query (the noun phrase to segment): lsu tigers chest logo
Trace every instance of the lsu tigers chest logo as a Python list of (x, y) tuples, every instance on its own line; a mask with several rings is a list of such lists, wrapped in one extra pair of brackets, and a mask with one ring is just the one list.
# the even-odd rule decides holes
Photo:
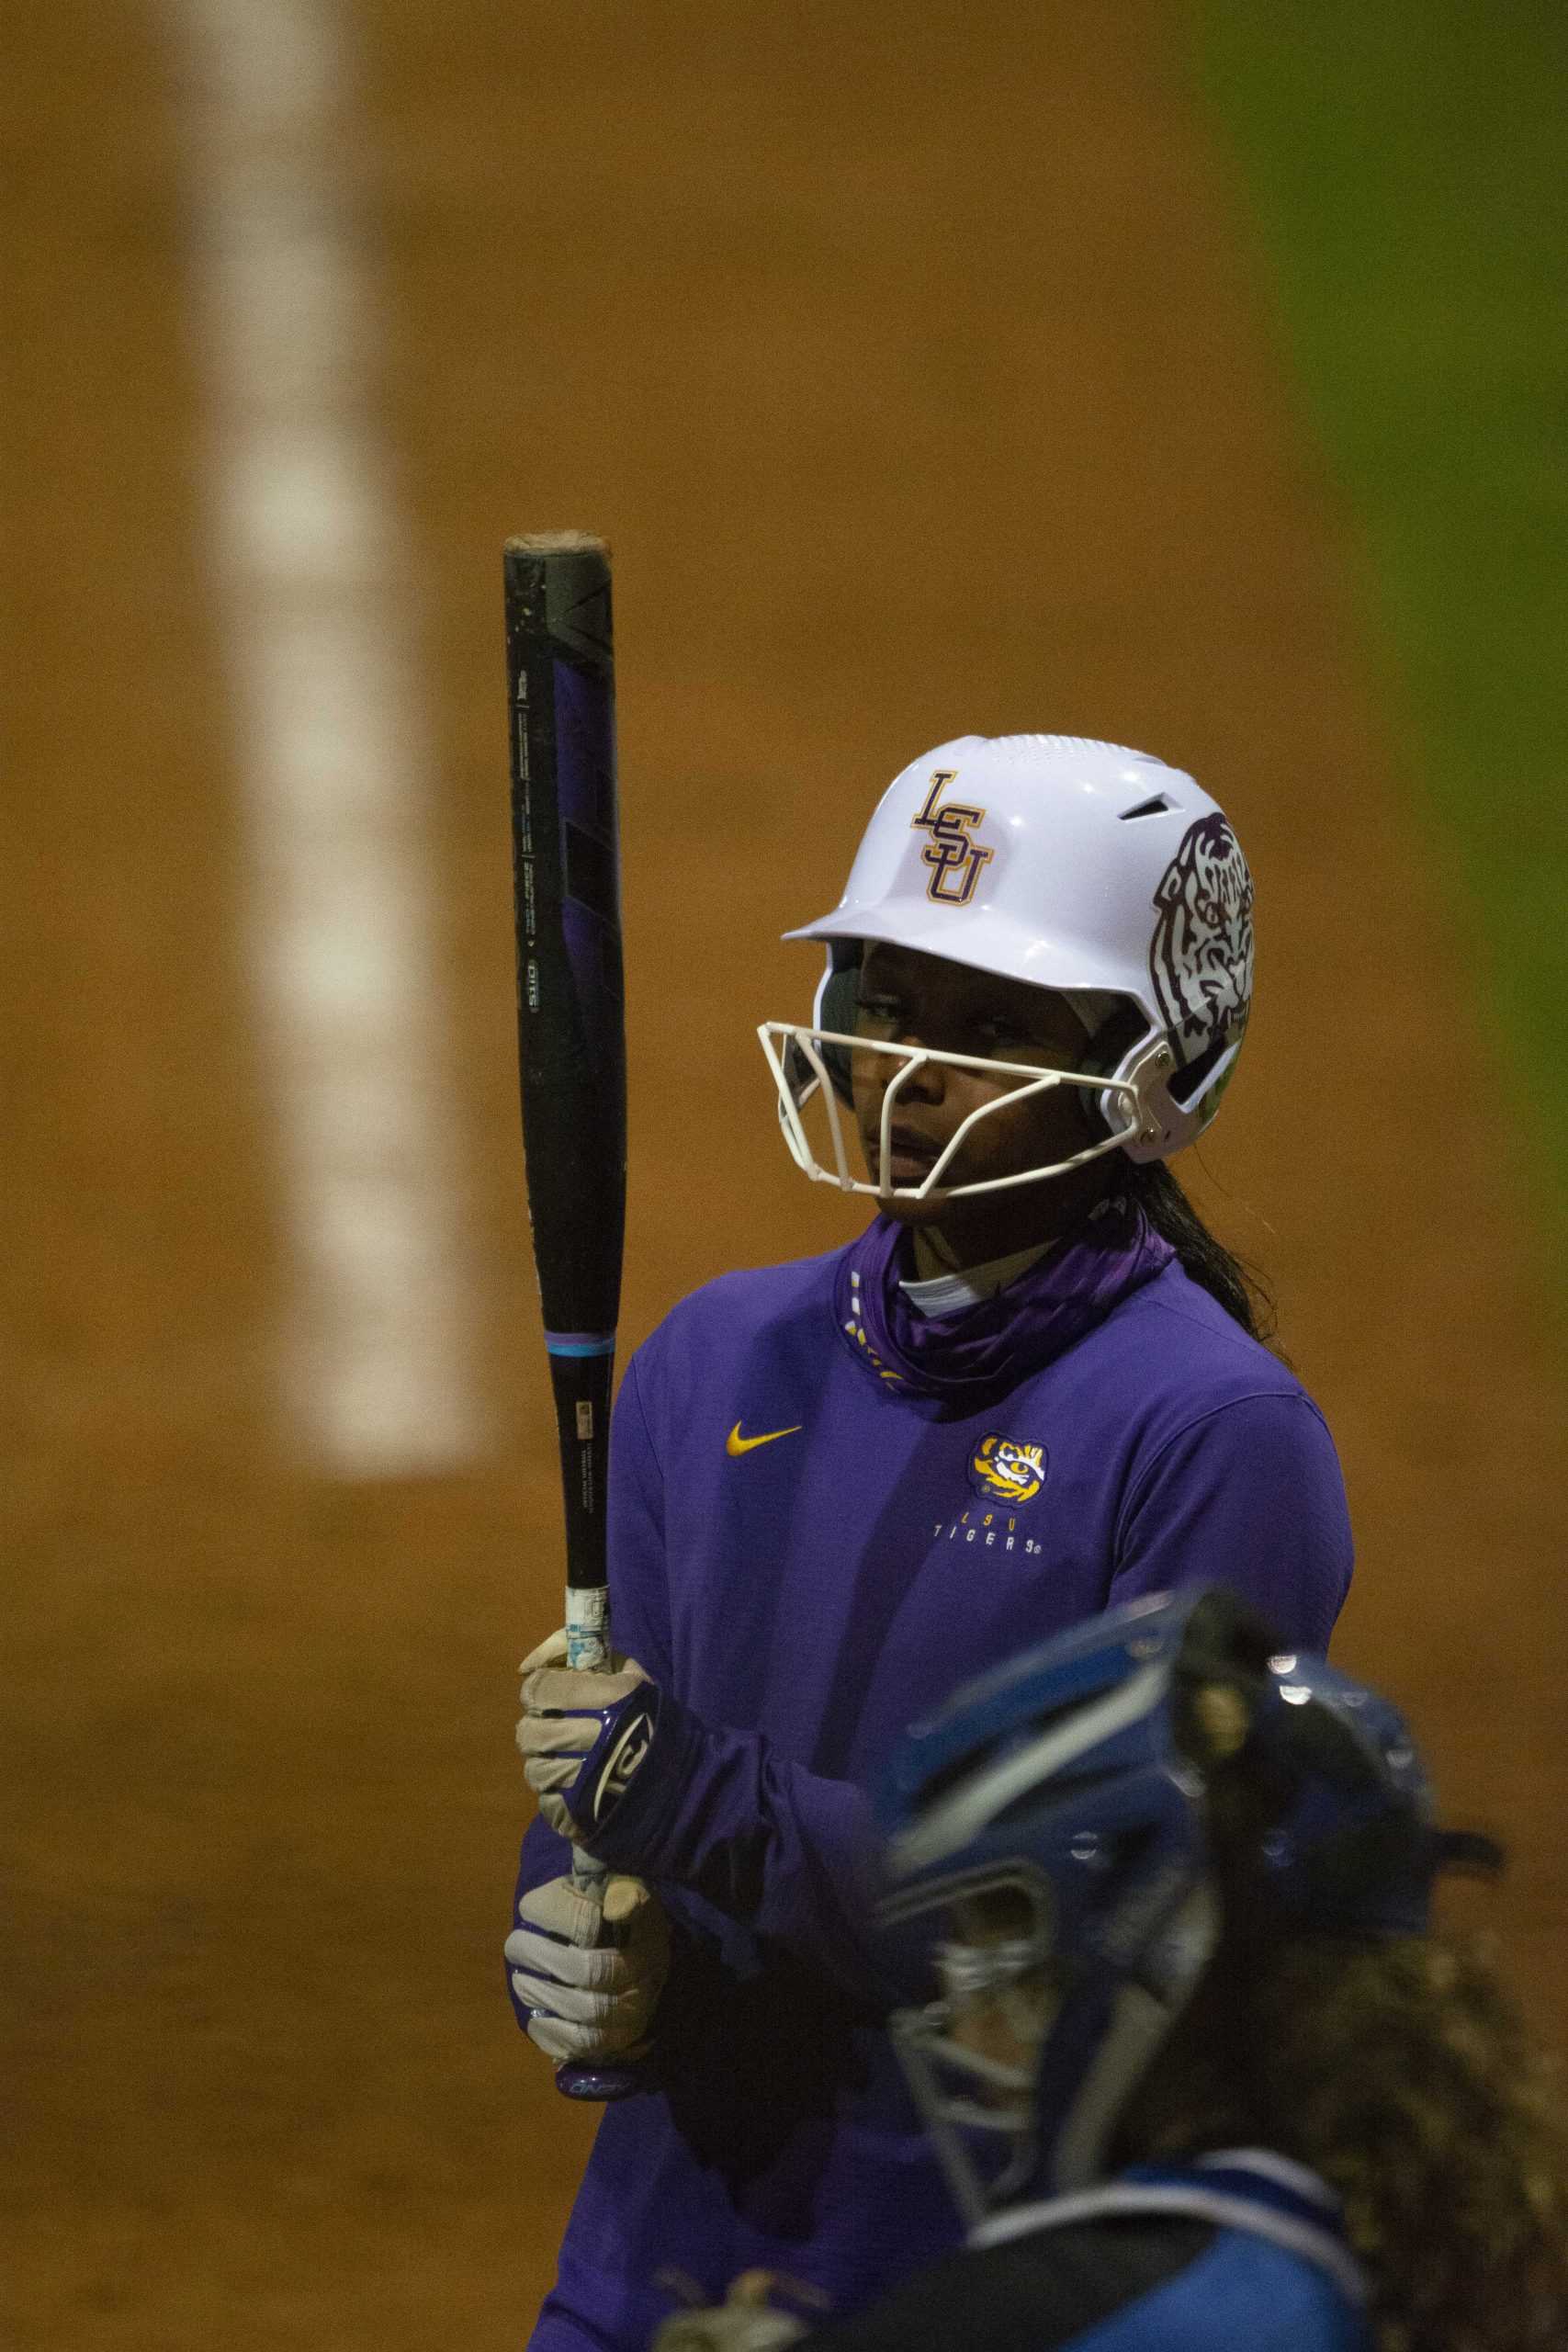
[(1043, 1445), (1021, 1442), (998, 1434), (987, 1434), (983, 1438), (968, 1463), (969, 1482), (976, 1493), (988, 1499), (1017, 1507), (1031, 1500), (1039, 1493), (1046, 1476), (1046, 1456)]

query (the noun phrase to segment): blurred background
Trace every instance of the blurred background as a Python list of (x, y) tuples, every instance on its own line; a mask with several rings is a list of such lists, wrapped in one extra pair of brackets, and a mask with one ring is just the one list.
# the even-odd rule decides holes
[(10, 1397), (5, 1465), (9, 2339), (28, 2352), (400, 2352), (519, 2345), (542, 2291), (591, 2129), (512, 2026), (499, 1961), (525, 1794), (512, 1740), (515, 1660), (558, 1621), (557, 1476), (522, 1192), (515, 1069), (499, 562), (509, 531), (587, 526), (615, 548), (633, 1123), (626, 1342), (718, 1270), (833, 1246), (854, 1216), (786, 1163), (752, 1026), (807, 1008), (815, 959), (776, 935), (833, 903), (874, 794), (925, 745), (966, 729), (1107, 734), (1190, 767), (1229, 809), (1258, 877), (1259, 1001), (1241, 1081), (1187, 1180), (1221, 1231), (1274, 1280), (1283, 1343), (1340, 1442), (1360, 1560), (1336, 1654), (1415, 1710), (1450, 1811), (1508, 1838), (1512, 1877), (1484, 1903), (1539, 2020), (1564, 2041), (1561, 1533), (1564, 1204), (1563, 453), (1568, 17), (1531, 0), (1323, 0), (1310, 12), (1248, 0), (951, 1), (593, 0), (569, 11), (481, 0), (17, 0), (6, 23), (0, 626), (5, 630)]

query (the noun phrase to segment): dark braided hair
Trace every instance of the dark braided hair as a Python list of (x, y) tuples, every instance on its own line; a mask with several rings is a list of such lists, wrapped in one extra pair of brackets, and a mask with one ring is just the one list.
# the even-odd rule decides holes
[[(1148, 1225), (1173, 1247), (1187, 1275), (1215, 1299), (1249, 1336), (1266, 1344), (1272, 1342), (1277, 1313), (1272, 1293), (1258, 1271), (1229, 1251), (1208, 1228), (1166, 1162), (1134, 1162), (1118, 1154), (1119, 1170), (1112, 1188), (1140, 1210)], [(1090, 1035), (1080, 1068), (1111, 1074), (1143, 1032), (1147, 1016), (1130, 1000), (1109, 993), (1079, 991), (1071, 1000), (1075, 1012)], [(1091, 1134), (1100, 1115), (1085, 1104), (1084, 1115)]]
[(1228, 1250), (1208, 1228), (1167, 1162), (1127, 1163), (1117, 1186), (1141, 1211), (1148, 1225), (1173, 1247), (1187, 1275), (1213, 1296), (1251, 1338), (1271, 1343), (1277, 1317), (1272, 1292), (1258, 1270)]

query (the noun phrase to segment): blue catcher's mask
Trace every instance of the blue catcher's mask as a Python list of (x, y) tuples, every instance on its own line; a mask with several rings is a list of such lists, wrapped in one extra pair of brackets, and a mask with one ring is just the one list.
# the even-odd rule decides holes
[(961, 2210), (969, 2224), (1017, 2200), (1079, 2188), (1098, 2177), (1116, 2123), (1213, 1959), (1223, 1926), (1203, 1765), (1239, 1758), (1263, 1820), (1242, 1853), (1226, 1852), (1226, 1888), (1243, 1887), (1251, 1924), (1266, 1935), (1297, 1925), (1353, 1935), (1414, 1935), (1427, 1928), (1432, 1876), (1443, 1860), (1498, 1861), (1489, 1840), (1449, 1838), (1432, 1827), (1430, 1790), (1405, 1724), (1389, 1702), (1313, 1657), (1287, 1652), (1272, 1630), (1224, 1589), (1150, 1598), (1100, 1618), (971, 1683), (905, 1736), (890, 1762), (878, 1804), (886, 1841), (886, 1926), (950, 1914), (957, 1934), (932, 1944), (942, 1998), (892, 2020), (899, 2052)]

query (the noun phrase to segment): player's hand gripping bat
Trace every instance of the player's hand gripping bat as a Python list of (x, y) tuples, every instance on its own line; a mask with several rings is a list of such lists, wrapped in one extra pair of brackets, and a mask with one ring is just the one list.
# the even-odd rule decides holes
[[(558, 1432), (566, 1523), (568, 1664), (595, 1669), (610, 1657), (605, 1538), (609, 1419), (624, 1244), (626, 1148), (626, 1082), (610, 565), (606, 544), (581, 533), (512, 538), (504, 557), (521, 1087), (529, 1208)], [(563, 2064), (556, 2079), (564, 2095), (587, 2101), (618, 2098), (639, 2086), (632, 2068)], [(572, 1879), (585, 1894), (603, 1893), (605, 1871), (575, 1849)]]

